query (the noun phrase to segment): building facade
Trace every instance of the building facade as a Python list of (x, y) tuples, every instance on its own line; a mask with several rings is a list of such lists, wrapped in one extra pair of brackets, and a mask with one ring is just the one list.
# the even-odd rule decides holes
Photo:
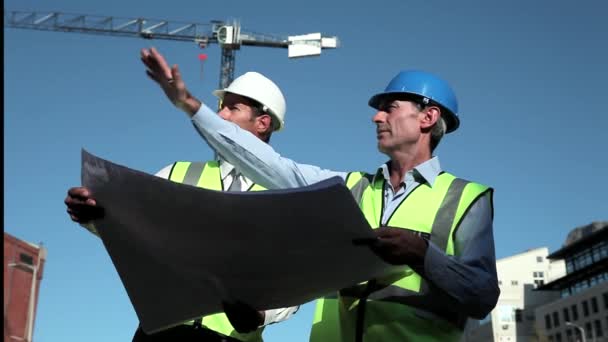
[(526, 341), (536, 341), (535, 320), (534, 309), (559, 297), (559, 292), (538, 292), (533, 290), (566, 274), (564, 262), (560, 260), (553, 261), (547, 258), (549, 250), (543, 247), (529, 250), (525, 252), (497, 260), (497, 273), (501, 292), (496, 308), (482, 321), (470, 320), (467, 325), (463, 339), (468, 342), (476, 342), (499, 341), (503, 342)]
[(576, 228), (570, 232), (562, 248), (547, 256), (552, 260), (565, 260), (567, 274), (538, 288), (538, 292), (546, 291), (559, 293), (561, 298), (536, 309), (538, 335), (542, 336), (551, 342), (591, 341), (596, 342), (608, 342), (608, 221), (603, 221)]
[(42, 279), (47, 252), (44, 247), (23, 241), (5, 232), (4, 239), (4, 342), (23, 341), (31, 342), (32, 338), (40, 283)]

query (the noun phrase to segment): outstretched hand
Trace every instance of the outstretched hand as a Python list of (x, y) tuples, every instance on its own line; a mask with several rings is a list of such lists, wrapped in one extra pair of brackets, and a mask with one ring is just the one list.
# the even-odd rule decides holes
[(155, 48), (141, 49), (141, 59), (143, 63), (147, 68), (146, 72), (149, 78), (156, 82), (165, 93), (168, 99), (177, 107), (181, 109), (192, 117), (199, 109), (201, 105), (200, 101), (192, 96), (188, 90), (181, 76), (178, 66), (174, 65), (170, 67), (163, 56)]

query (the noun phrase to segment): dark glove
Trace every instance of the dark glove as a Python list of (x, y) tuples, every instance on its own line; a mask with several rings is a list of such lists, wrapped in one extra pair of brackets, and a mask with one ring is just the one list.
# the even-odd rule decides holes
[(104, 212), (103, 208), (97, 205), (96, 201), (92, 198), (90, 190), (84, 187), (74, 187), (69, 189), (66, 199), (64, 201), (67, 207), (67, 212), (72, 220), (79, 223), (87, 223), (96, 219), (100, 219), (104, 216)]
[(429, 242), (411, 230), (392, 227), (381, 227), (374, 230), (377, 239), (369, 244), (372, 251), (386, 262), (395, 265), (402, 265), (406, 264), (416, 269), (420, 267), (424, 268), (424, 258)]
[(224, 311), (230, 322), (237, 332), (242, 333), (246, 333), (254, 331), (261, 325), (264, 323), (265, 316), (263, 312), (258, 311), (244, 302), (236, 301), (228, 302), (224, 301), (222, 303)]

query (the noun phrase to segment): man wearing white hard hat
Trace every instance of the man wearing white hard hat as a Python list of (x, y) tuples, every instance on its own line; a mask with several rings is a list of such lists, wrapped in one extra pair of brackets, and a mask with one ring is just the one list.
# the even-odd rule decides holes
[[(272, 133), (283, 128), (286, 109), (285, 99), (281, 91), (274, 82), (257, 72), (247, 72), (234, 80), (227, 88), (215, 90), (213, 94), (221, 100), (221, 108), (218, 114), (221, 118), (250, 133), (262, 141), (268, 143)], [(298, 307), (281, 308), (259, 312), (241, 303), (225, 303), (225, 313), (209, 315), (158, 333), (148, 335), (138, 328), (132, 341), (139, 342), (146, 341), (247, 342), (261, 342), (263, 329), (266, 325), (286, 320), (296, 312)], [(156, 175), (173, 181), (218, 191), (260, 191), (266, 189), (253, 182), (220, 156), (217, 160), (205, 162), (178, 161), (160, 170)], [(103, 216), (103, 210), (98, 206), (87, 188), (75, 187), (68, 190), (68, 195), (65, 201), (71, 219), (81, 224), (95, 234), (97, 233), (92, 221)], [(159, 70), (169, 70), (161, 55), (154, 49), (143, 49), (142, 60), (148, 68), (148, 75), (159, 84), (169, 97), (173, 96), (175, 87), (184, 87), (179, 78), (175, 81), (171, 74), (159, 76)]]
[(175, 77), (176, 83), (167, 94), (174, 104), (189, 114), (195, 127), (209, 145), (253, 179), (271, 189), (305, 186), (335, 176), (343, 178), (377, 237), (368, 244), (372, 251), (388, 263), (404, 266), (401, 272), (390, 274), (342, 289), (335, 294), (318, 300), (310, 337), (313, 342), (336, 341), (350, 342), (409, 341), (439, 342), (460, 340), (467, 318), (482, 319), (495, 307), (500, 291), (497, 278), (493, 233), (493, 188), (460, 178), (443, 170), (434, 151), (445, 134), (458, 130), (460, 123), (457, 98), (450, 85), (442, 79), (425, 71), (405, 70), (398, 73), (389, 83), (385, 90), (372, 96), (367, 103), (375, 110), (372, 120), (375, 125), (378, 150), (390, 158), (373, 172), (339, 172), (293, 161), (280, 155), (270, 147), (240, 130), (235, 130), (188, 94), (176, 67), (166, 72), (167, 77)]

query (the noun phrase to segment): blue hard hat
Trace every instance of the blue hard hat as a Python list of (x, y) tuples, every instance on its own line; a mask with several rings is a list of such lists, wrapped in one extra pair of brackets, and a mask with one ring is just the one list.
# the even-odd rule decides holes
[(442, 108), (442, 116), (446, 123), (447, 129), (446, 133), (450, 133), (458, 128), (460, 123), (458, 116), (458, 104), (455, 93), (447, 82), (440, 78), (430, 73), (422, 71), (400, 71), (390, 82), (383, 92), (372, 96), (368, 102), (371, 107), (378, 109), (382, 98), (388, 95), (395, 94), (411, 94), (421, 98), (424, 102), (425, 98), (433, 102)]

